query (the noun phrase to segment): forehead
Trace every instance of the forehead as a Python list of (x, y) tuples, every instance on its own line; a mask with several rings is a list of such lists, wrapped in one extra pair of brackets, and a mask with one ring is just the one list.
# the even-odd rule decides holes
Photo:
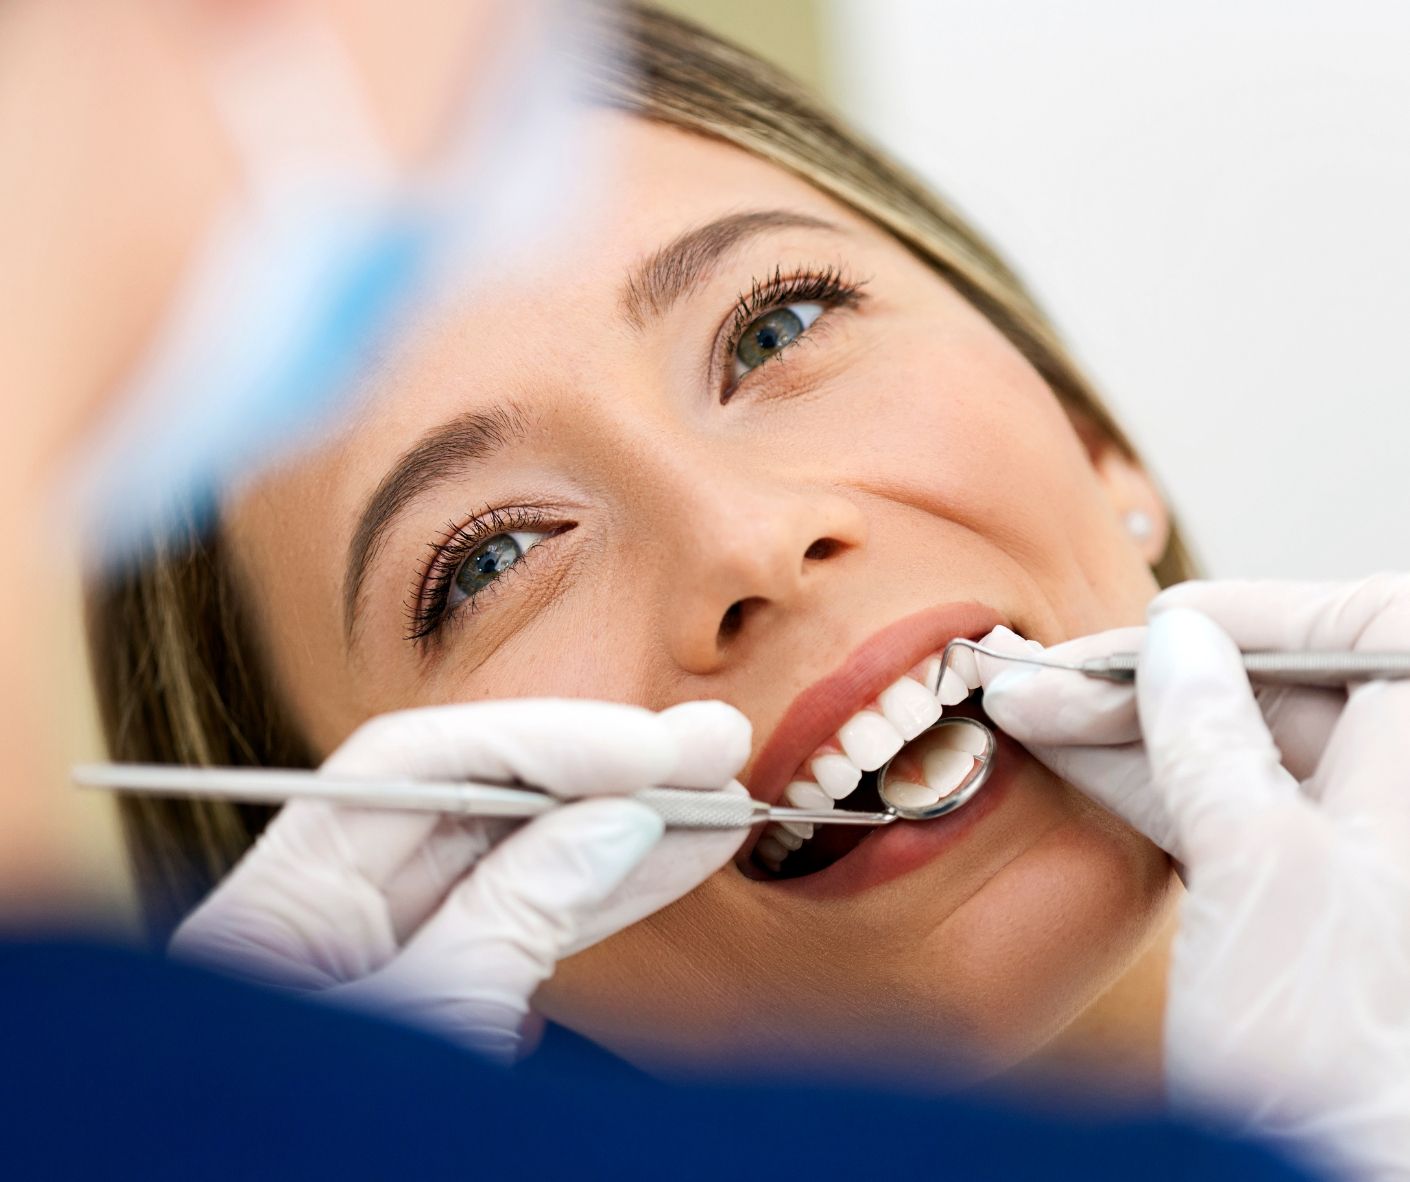
[[(863, 237), (891, 242), (885, 232), (795, 175), (734, 145), (618, 111), (595, 111), (586, 117), (596, 149), (594, 175), (584, 178), (580, 192), (564, 195), (553, 226), (528, 248), (507, 255), (454, 294), (453, 299), (369, 367), (366, 384), (369, 394), (348, 417), (344, 440), (360, 435), (389, 443), (385, 424), (443, 411), (448, 403), (460, 405), (512, 396), (521, 376), (536, 397), (554, 383), (528, 380), (533, 368), (543, 380), (562, 362), (573, 364), (574, 345), (618, 331), (622, 286), (632, 269), (683, 232), (730, 214), (767, 208), (814, 216)], [(772, 234), (785, 254), (799, 234), (783, 230)]]
[[(578, 376), (584, 348), (615, 349), (614, 339), (623, 331), (621, 298), (632, 271), (684, 232), (745, 211), (778, 210), (816, 218), (861, 236), (887, 240), (884, 232), (795, 175), (734, 145), (618, 111), (595, 111), (586, 117), (595, 146), (596, 174), (583, 180), (581, 193), (564, 195), (555, 225), (527, 248), (501, 257), (368, 369), (366, 398), (349, 414), (340, 443), (323, 454), (337, 465), (336, 483), (368, 488), (390, 457), (406, 442), (408, 423), (433, 421), (452, 411), (511, 399), (536, 404)], [(759, 236), (777, 246), (782, 264), (800, 261), (810, 250), (802, 231), (783, 229)]]
[(595, 155), (595, 174), (584, 178), (581, 195), (567, 195), (559, 212), (559, 231), (548, 233), (540, 246), (517, 259), (511, 283), (537, 288), (549, 280), (559, 289), (571, 284), (614, 286), (628, 267), (685, 229), (738, 210), (776, 207), (802, 210), (835, 220), (844, 216), (838, 206), (801, 178), (732, 144), (623, 113), (603, 111), (589, 117), (599, 150)]

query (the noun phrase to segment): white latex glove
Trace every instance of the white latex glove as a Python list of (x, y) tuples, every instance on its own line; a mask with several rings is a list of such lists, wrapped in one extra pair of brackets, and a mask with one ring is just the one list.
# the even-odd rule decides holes
[[(1316, 762), (1304, 783), (1285, 767), (1229, 636), (1185, 604), (1199, 603), (1230, 624), (1243, 648), (1410, 649), (1410, 580), (1381, 578), (1350, 586), (1279, 584), (1193, 584), (1157, 599), (1143, 645), (1137, 692), (1060, 673), (998, 675), (998, 663), (987, 663), (986, 707), (998, 723), (1034, 734), (1039, 757), (1181, 857), (1189, 890), (1174, 951), (1166, 1021), (1167, 1073), (1173, 1101), (1186, 1107), (1215, 1104), (1256, 1130), (1285, 1138), (1362, 1178), (1410, 1178), (1410, 797), (1404, 772), (1410, 752), (1410, 684), (1379, 683), (1342, 691), (1273, 691), (1262, 700), (1279, 737), (1296, 743), (1297, 763)], [(1132, 648), (1130, 630), (1048, 649), (1058, 659)]]
[[(1062, 778), (1078, 786), (1183, 862), (1185, 858), (1162, 796), (1149, 791), (1149, 767), (1141, 737), (1135, 694), (1131, 686), (979, 657), (986, 710), (993, 720)], [(1327, 649), (1396, 650), (1410, 647), (1410, 575), (1381, 575), (1345, 584), (1252, 580), (1190, 581), (1163, 591), (1148, 608), (1151, 617), (1175, 607), (1193, 608), (1212, 618), (1242, 649)], [(1258, 685), (1254, 694), (1285, 765), (1301, 782), (1311, 779), (1347, 699), (1344, 691), (1310, 687)], [(1146, 632), (1143, 626), (1115, 629), (1046, 648), (1001, 626), (984, 638), (984, 645), (1004, 652), (1041, 654), (1044, 658), (1075, 664), (1092, 657), (1140, 650)]]
[(750, 723), (723, 702), (688, 702), (658, 714), (627, 705), (578, 700), (511, 700), (420, 709), (379, 717), (360, 728), (322, 767), (337, 775), (519, 780), (567, 797), (602, 797), (564, 805), (525, 825), (299, 802), (287, 804), (233, 871), (175, 933), (171, 952), (259, 982), (304, 991), (433, 1029), (503, 1062), (517, 1057), (534, 991), (562, 959), (681, 897), (729, 860), (746, 835), (744, 831), (673, 831), (665, 836), (658, 814), (618, 795), (656, 784), (713, 789), (728, 788), (750, 752)]

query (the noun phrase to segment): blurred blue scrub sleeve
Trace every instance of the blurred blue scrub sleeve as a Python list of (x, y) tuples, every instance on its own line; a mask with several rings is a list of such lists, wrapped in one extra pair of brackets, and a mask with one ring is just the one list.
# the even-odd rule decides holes
[(505, 1071), (480, 1062), (428, 1035), (256, 989), (145, 954), (93, 945), (54, 942), (0, 944), (1, 1174), (7, 1179), (507, 1179), (725, 1179), (762, 1172), (809, 1178), (1039, 1179), (1282, 1182), (1310, 1178), (1262, 1149), (1162, 1121), (1072, 1122), (959, 1100), (938, 1100), (841, 1088), (665, 1085), (573, 1045), (552, 1043), (529, 1070)]

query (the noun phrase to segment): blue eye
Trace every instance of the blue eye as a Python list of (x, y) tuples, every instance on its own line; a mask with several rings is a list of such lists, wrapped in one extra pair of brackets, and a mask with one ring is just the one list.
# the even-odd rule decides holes
[(477, 595), (522, 558), (527, 551), (547, 537), (549, 533), (538, 531), (516, 531), (497, 534), (478, 544), (463, 560), (453, 576), (449, 607)]
[(791, 304), (774, 309), (750, 321), (743, 331), (734, 351), (734, 381), (739, 381), (750, 371), (777, 355), (800, 337), (822, 314), (824, 307), (822, 303), (810, 302)]

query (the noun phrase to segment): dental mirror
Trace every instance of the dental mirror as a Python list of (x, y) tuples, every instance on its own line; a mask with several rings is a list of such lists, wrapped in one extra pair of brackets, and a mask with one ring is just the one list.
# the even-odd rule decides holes
[(996, 751), (995, 734), (980, 721), (962, 716), (943, 717), (904, 747), (878, 771), (877, 790), (883, 805), (901, 819), (920, 821), (930, 820), (960, 809), (976, 795), (989, 776)]

